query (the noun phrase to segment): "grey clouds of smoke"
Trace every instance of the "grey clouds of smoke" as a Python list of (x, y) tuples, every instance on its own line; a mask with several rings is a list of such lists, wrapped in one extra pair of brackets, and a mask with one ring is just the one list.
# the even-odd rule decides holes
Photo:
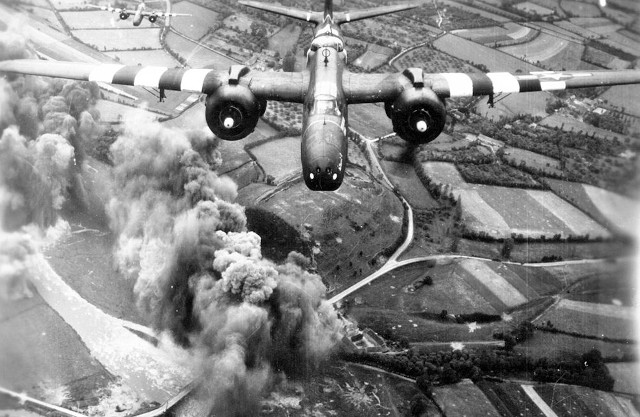
[(254, 415), (258, 410), (260, 395), (265, 392), (274, 373), (304, 375), (326, 357), (341, 336), (341, 328), (336, 313), (324, 297), (326, 289), (319, 276), (308, 272), (309, 261), (300, 254), (291, 254), (285, 264), (278, 265), (262, 257), (260, 236), (247, 230), (244, 209), (233, 201), (237, 193), (235, 184), (227, 178), (217, 176), (215, 171), (221, 159), (216, 147), (218, 141), (207, 131), (184, 131), (167, 128), (138, 114), (126, 119), (124, 132), (112, 146), (116, 182), (114, 196), (109, 205), (113, 229), (120, 235), (116, 252), (121, 270), (137, 280), (135, 287), (139, 306), (157, 330), (169, 332), (177, 342), (200, 353), (205, 380), (201, 387), (203, 398), (210, 398), (212, 415)]

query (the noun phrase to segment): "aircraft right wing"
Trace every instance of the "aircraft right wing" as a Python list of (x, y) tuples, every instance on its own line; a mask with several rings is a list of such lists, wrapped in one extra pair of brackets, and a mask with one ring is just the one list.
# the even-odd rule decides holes
[(421, 69), (412, 68), (401, 73), (383, 74), (367, 74), (345, 73), (343, 83), (346, 98), (349, 103), (385, 102), (394, 101), (406, 88), (410, 88), (412, 83), (417, 87), (428, 87), (441, 99), (459, 97), (467, 97), (487, 95), (497, 95), (503, 93), (517, 93), (560, 90), (578, 88), (632, 84), (640, 83), (640, 70), (558, 71), (539, 71), (526, 74), (513, 74), (505, 72), (473, 73), (423, 73)]
[(136, 12), (134, 11), (130, 11), (120, 8), (115, 8), (110, 6), (100, 6), (89, 4), (88, 7), (91, 7), (99, 9), (104, 11), (108, 11), (114, 13), (118, 13), (125, 12), (125, 11), (132, 14)]
[(108, 84), (134, 86), (211, 94), (224, 84), (238, 84), (246, 87), (260, 100), (271, 100), (303, 103), (309, 82), (308, 72), (271, 72), (253, 71), (241, 65), (231, 67), (229, 71), (223, 72), (207, 69), (192, 69), (149, 66), (129, 66), (114, 64), (92, 64), (72, 62), (64, 62), (30, 59), (0, 61), (0, 72), (44, 76), (86, 81), (102, 82)]
[(160, 11), (143, 11), (142, 10), (141, 15), (146, 17), (151, 16), (166, 17), (187, 16), (192, 16), (191, 14), (177, 13), (168, 13)]
[(419, 4), (398, 4), (396, 5), (384, 6), (367, 9), (342, 12), (334, 12), (334, 21), (338, 24), (346, 23), (393, 13), (412, 9), (421, 5)]

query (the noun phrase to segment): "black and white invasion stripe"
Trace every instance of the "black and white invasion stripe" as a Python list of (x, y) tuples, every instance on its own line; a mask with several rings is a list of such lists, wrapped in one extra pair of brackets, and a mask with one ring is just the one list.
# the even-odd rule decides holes
[[(482, 73), (443, 73), (434, 75), (432, 87), (434, 91), (443, 97), (466, 97), (495, 94), (559, 90), (567, 89), (566, 79), (574, 78), (574, 75), (562, 73), (550, 72), (533, 73), (524, 75), (516, 75), (504, 72)], [(582, 74), (579, 76), (588, 76), (591, 74)]]
[(219, 83), (219, 76), (211, 69), (185, 69), (150, 66), (129, 66), (108, 64), (98, 66), (91, 70), (88, 77), (89, 81), (102, 82), (112, 84), (138, 86), (152, 88), (161, 88), (165, 89), (201, 93), (211, 89), (207, 87), (216, 87)]

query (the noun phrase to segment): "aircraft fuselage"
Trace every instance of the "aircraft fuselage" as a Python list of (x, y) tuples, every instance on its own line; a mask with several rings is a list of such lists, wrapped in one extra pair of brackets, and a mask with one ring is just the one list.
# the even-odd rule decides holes
[(330, 191), (338, 189), (343, 180), (347, 158), (347, 106), (342, 87), (342, 77), (346, 60), (343, 41), (338, 25), (334, 24), (330, 15), (326, 15), (324, 22), (317, 26), (307, 57), (307, 69), (310, 75), (309, 89), (306, 95), (304, 104), (301, 152), (303, 175), (306, 184), (310, 189)]
[(133, 25), (137, 27), (138, 26), (142, 23), (143, 17), (142, 13), (145, 7), (145, 3), (140, 3), (136, 9), (136, 12), (133, 19)]

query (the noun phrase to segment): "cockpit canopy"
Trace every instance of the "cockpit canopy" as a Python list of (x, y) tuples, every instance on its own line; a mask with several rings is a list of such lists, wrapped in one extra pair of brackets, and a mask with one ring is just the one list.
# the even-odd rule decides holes
[(319, 96), (314, 101), (314, 108), (312, 114), (317, 115), (323, 114), (326, 115), (340, 115), (341, 113), (338, 107), (336, 98), (327, 97)]
[(333, 35), (321, 35), (314, 38), (311, 44), (311, 51), (316, 51), (321, 48), (333, 48), (338, 52), (342, 52), (344, 48), (342, 40), (338, 37)]

